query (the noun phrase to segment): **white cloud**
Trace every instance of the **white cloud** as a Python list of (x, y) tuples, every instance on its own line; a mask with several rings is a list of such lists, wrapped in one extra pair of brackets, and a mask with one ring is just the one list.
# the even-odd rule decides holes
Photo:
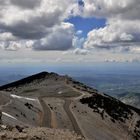
[(15, 42), (11, 41), (6, 43), (8, 44), (5, 46), (5, 50), (12, 51), (16, 51), (20, 49), (21, 48), (21, 44), (19, 42)]
[(0, 41), (7, 41), (12, 40), (16, 40), (16, 37), (13, 36), (12, 33), (8, 32), (3, 32), (5, 33), (0, 33)]
[(120, 39), (122, 41), (132, 41), (134, 39), (133, 35), (129, 34), (128, 34), (124, 32), (124, 33), (121, 34)]
[(140, 19), (140, 17), (139, 12), (138, 12), (140, 8), (140, 4), (139, 0), (116, 0), (118, 1), (112, 0), (84, 0), (84, 5), (83, 9), (82, 16), (87, 17), (91, 17), (95, 16), (98, 17), (111, 18), (115, 16), (117, 16), (118, 18), (135, 19)]
[(73, 40), (73, 44), (74, 48), (78, 48), (76, 47), (80, 48), (83, 48), (83, 45), (85, 41), (85, 38), (83, 37), (74, 36)]
[(88, 54), (88, 50), (77, 48), (73, 51), (75, 53), (73, 54), (80, 55), (87, 55)]
[(98, 49), (113, 49), (116, 51), (131, 51), (133, 49), (131, 48), (140, 47), (140, 1), (138, 0), (120, 0), (116, 1), (112, 0), (85, 0), (84, 3), (83, 11), (82, 16), (87, 17), (92, 17), (94, 16), (100, 18), (106, 18), (107, 20), (106, 26), (98, 29), (94, 29), (88, 33), (88, 36), (85, 43), (84, 44), (84, 48), (91, 49), (97, 48)]
[(80, 35), (84, 32), (82, 30), (78, 30), (76, 33), (76, 35)]
[(41, 4), (41, 0), (9, 0), (10, 4), (11, 4), (24, 9), (24, 8), (31, 9), (36, 7), (39, 7), (37, 6)]
[(35, 42), (33, 46), (34, 49), (37, 50), (66, 50), (72, 48), (72, 44), (74, 33), (74, 26), (72, 24), (68, 23), (62, 23), (61, 26), (55, 26), (50, 33), (43, 38), (38, 41)]
[(140, 46), (135, 46), (131, 47), (129, 51), (136, 54), (136, 53), (139, 54), (140, 54)]
[[(40, 42), (46, 41), (44, 45), (48, 45), (43, 47), (41, 48), (45, 50), (47, 49), (51, 50), (56, 49), (66, 49), (66, 44), (68, 49), (69, 48), (71, 47), (71, 31), (75, 31), (70, 29), (72, 27), (66, 27), (66, 22), (64, 28), (64, 24), (62, 28), (63, 21), (67, 18), (72, 14), (72, 10), (76, 9), (78, 6), (77, 1), (73, 0), (57, 0), (53, 1), (47, 0), (8, 0), (6, 1), (0, 0), (0, 19), (1, 17), (0, 24), (0, 42), (6, 40), (5, 44), (8, 45), (7, 41), (9, 42), (15, 40), (15, 44), (18, 41), (23, 42), (23, 46), (26, 40), (27, 42), (26, 44), (30, 46), (34, 44), (34, 43), (29, 44), (28, 41), (37, 42)], [(57, 48), (56, 46), (57, 43), (62, 45), (63, 45), (62, 48), (58, 46)], [(40, 48), (38, 47), (40, 46), (36, 47), (37, 43), (36, 43), (35, 48)], [(54, 41), (57, 41), (55, 45)], [(53, 41), (53, 36), (55, 40)], [(59, 33), (62, 31), (62, 34)], [(54, 33), (56, 30), (56, 34)], [(8, 47), (6, 48), (10, 48), (12, 47)], [(67, 30), (69, 31), (64, 31)]]
[(33, 40), (29, 40), (25, 42), (26, 49), (27, 48), (32, 48), (35, 42)]
[[(97, 48), (102, 49), (102, 48), (109, 49), (113, 49), (116, 51), (129, 51), (133, 53), (139, 51), (140, 41), (140, 1), (138, 0), (82, 0), (79, 3), (79, 8), (78, 5), (77, 0), (15, 0), (0, 0), (0, 48), (8, 50), (17, 50), (22, 47), (26, 47), (31, 49), (40, 50), (67, 50), (67, 49), (79, 47), (75, 53), (80, 54), (84, 54), (85, 49)], [(84, 17), (92, 17), (103, 18), (107, 19), (106, 26), (99, 29), (94, 29), (88, 33), (87, 39), (81, 37), (82, 31), (80, 30), (76, 32), (74, 37), (74, 25), (68, 23), (64, 23), (65, 19), (69, 18), (71, 16), (75, 16), (77, 15)], [(84, 48), (82, 51), (83, 45), (84, 43)]]
[(25, 49), (27, 48), (29, 50), (30, 48), (31, 50), (34, 43), (34, 41), (30, 40), (18, 40), (20, 41), (16, 40), (12, 40), (14, 41), (0, 41), (0, 49), (8, 51), (16, 51), (22, 48), (26, 48)]

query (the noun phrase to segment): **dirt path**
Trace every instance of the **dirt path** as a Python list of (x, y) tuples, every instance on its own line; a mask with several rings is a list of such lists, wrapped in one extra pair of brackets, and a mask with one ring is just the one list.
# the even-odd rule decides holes
[(82, 136), (83, 136), (83, 134), (74, 116), (70, 109), (71, 101), (71, 99), (65, 99), (64, 109), (68, 116), (72, 124), (74, 131), (78, 134)]
[(51, 112), (51, 128), (57, 128), (57, 122), (55, 113), (52, 111)]
[[(73, 127), (73, 130), (79, 135), (84, 136), (80, 127), (78, 124), (78, 123), (73, 113), (70, 108), (70, 107), (72, 100), (78, 100), (85, 96), (86, 94), (84, 92), (80, 92), (81, 94), (80, 96), (71, 98), (63, 98), (65, 102), (63, 106), (64, 109), (66, 113), (69, 118), (69, 120), (70, 120)], [(40, 98), (39, 100), (44, 112), (43, 116), (42, 125), (42, 126), (46, 127), (44, 126), (51, 128), (57, 128), (57, 124), (56, 115), (54, 112), (54, 111), (51, 110), (43, 99), (44, 98)], [(74, 90), (79, 92), (78, 90), (74, 89)]]
[(82, 95), (75, 97), (73, 97), (74, 100), (78, 100), (84, 97), (85, 96), (91, 96), (91, 94), (89, 94), (89, 93), (85, 91), (81, 91), (75, 88), (70, 85), (66, 85), (71, 88), (76, 92), (82, 93), (80, 94)]
[(43, 100), (42, 98), (39, 98), (39, 101), (43, 109), (43, 115), (42, 122), (41, 126), (43, 127), (47, 127), (51, 128), (51, 113), (50, 109), (47, 105)]

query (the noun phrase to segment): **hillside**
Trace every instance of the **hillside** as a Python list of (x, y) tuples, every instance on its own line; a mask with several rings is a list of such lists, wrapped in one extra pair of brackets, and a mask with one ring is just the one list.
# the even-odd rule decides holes
[(140, 109), (140, 93), (131, 93), (125, 92), (127, 93), (120, 94), (116, 97), (124, 103), (131, 105)]
[(69, 130), (70, 132), (74, 131), (78, 135), (80, 135), (86, 139), (91, 140), (102, 140), (125, 140), (123, 139), (132, 140), (140, 140), (140, 110), (134, 107), (125, 104), (116, 99), (109, 96), (105, 94), (100, 93), (95, 89), (89, 87), (67, 76), (61, 76), (55, 73), (42, 72), (9, 84), (0, 87), (1, 92), (0, 97), (1, 101), (1, 109), (2, 115), (1, 120), (4, 125), (10, 125), (14, 126), (18, 125), (24, 127), (32, 127), (36, 128), (41, 127), (45, 127), (53, 129), (58, 129)]

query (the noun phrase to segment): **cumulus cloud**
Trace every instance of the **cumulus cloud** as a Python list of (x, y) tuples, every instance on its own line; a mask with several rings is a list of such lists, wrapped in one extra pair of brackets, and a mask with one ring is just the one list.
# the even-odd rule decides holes
[[(81, 50), (77, 50), (76, 52), (80, 53), (83, 47), (85, 49), (98, 48), (113, 49), (121, 51), (129, 51), (134, 52), (139, 49), (131, 49), (134, 48), (139, 48), (140, 44), (140, 4), (139, 0), (83, 0), (20, 0), (0, 0), (0, 46), (5, 49), (12, 48), (11, 50), (17, 50), (21, 47), (15, 47), (18, 46), (22, 46), (36, 50), (66, 50), (72, 48), (79, 47)], [(88, 33), (86, 41), (85, 42), (85, 38), (82, 38), (82, 31), (80, 30), (76, 32), (74, 37), (74, 25), (67, 23), (63, 22), (71, 16), (78, 16), (84, 17), (89, 17), (106, 18), (107, 22), (105, 27), (98, 29), (94, 29)]]
[[(31, 40), (37, 42), (34, 46), (35, 48), (40, 50), (42, 48), (43, 50), (60, 49), (65, 49), (70, 47), (71, 45), (71, 38), (72, 34), (71, 31), (75, 32), (69, 28), (62, 27), (62, 25), (65, 19), (69, 17), (72, 13), (73, 10), (77, 8), (78, 4), (75, 0), (67, 0), (69, 1), (61, 0), (57, 0), (53, 1), (47, 0), (8, 0), (6, 1), (0, 0), (0, 19), (1, 17), (0, 24), (0, 39), (4, 41), (4, 37), (8, 41), (13, 41), (14, 39), (19, 41), (26, 40)], [(56, 47), (57, 43), (62, 46), (63, 47)], [(35, 45), (41, 45), (40, 48)], [(53, 36), (55, 41), (54, 41), (52, 40)], [(46, 42), (42, 45), (43, 43), (40, 42)], [(58, 41), (59, 38), (60, 43), (59, 41), (59, 44)], [(67, 30), (69, 31), (65, 31), (65, 29)], [(62, 34), (60, 33), (62, 30)], [(54, 43), (56, 40), (56, 44)], [(7, 42), (5, 43), (8, 44)]]
[(73, 51), (74, 54), (79, 55), (87, 55), (88, 54), (88, 50), (77, 48)]
[(84, 3), (82, 16), (87, 17), (93, 17), (93, 15), (97, 17), (105, 17), (109, 18), (114, 17), (114, 15), (118, 17), (119, 18), (133, 19), (137, 19), (140, 18), (139, 12), (138, 12), (140, 8), (140, 4), (139, 0), (116, 0), (118, 1), (110, 0), (84, 0)]
[(106, 26), (102, 28), (96, 29), (94, 29), (88, 33), (88, 36), (85, 43), (84, 44), (84, 48), (93, 49), (93, 48), (102, 49), (102, 48), (107, 49), (113, 49), (121, 51), (130, 51), (133, 47), (137, 46), (138, 48), (140, 45), (140, 14), (139, 16), (140, 8), (140, 4), (139, 0), (120, 0), (116, 1), (112, 0), (95, 0), (85, 0), (85, 3), (83, 9), (83, 16), (87, 17), (91, 17), (95, 16), (99, 18), (102, 17), (106, 18), (107, 20)]
[(4, 50), (11, 51), (16, 51), (20, 49), (21, 47), (21, 43), (19, 42), (11, 41), (7, 41), (5, 42), (0, 42), (0, 48)]
[(78, 30), (76, 33), (77, 36), (81, 35), (83, 32), (82, 30)]
[(85, 41), (85, 38), (84, 37), (74, 36), (73, 40), (73, 44), (74, 48), (78, 48), (76, 47), (80, 48), (83, 48), (83, 45)]
[(5, 48), (6, 50), (11, 51), (16, 51), (21, 48), (21, 44), (17, 42), (11, 42), (7, 43), (7, 46)]
[(62, 11), (58, 10), (60, 9), (55, 9), (52, 5), (52, 9), (50, 10), (43, 9), (42, 7), (38, 7), (38, 9), (36, 10), (30, 9), (32, 10), (20, 10), (14, 7), (8, 6), (0, 12), (1, 15), (2, 13), (3, 18), (1, 18), (0, 25), (1, 30), (3, 30), (3, 32), (11, 32), (14, 36), (19, 37), (22, 39), (37, 39), (41, 38), (47, 34), (49, 29), (55, 25), (60, 23), (61, 19), (60, 19), (62, 15)]
[(39, 40), (34, 43), (33, 48), (36, 50), (66, 50), (70, 48), (72, 48), (72, 44), (74, 33), (73, 35), (74, 31), (74, 26), (72, 24), (68, 23), (63, 23), (59, 26), (55, 26), (50, 33), (43, 38)]
[(41, 0), (10, 0), (10, 4), (14, 5), (18, 7), (23, 8), (31, 9), (39, 6), (41, 2)]
[(7, 40), (5, 41), (0, 41), (0, 49), (8, 51), (17, 51), (22, 48), (26, 48), (24, 49), (28, 48), (26, 49), (31, 49), (34, 43), (34, 41), (30, 40), (24, 40), (18, 41), (20, 40), (15, 40), (11, 41)]
[(84, 45), (85, 48), (109, 48), (107, 49), (114, 47), (121, 47), (119, 46), (126, 47), (133, 47), (135, 44), (140, 45), (140, 21), (138, 20), (133, 21), (125, 20), (124, 21), (116, 19), (113, 19), (109, 20), (107, 25), (106, 26), (106, 27), (98, 29), (95, 29), (88, 33), (88, 37)]
[(8, 32), (3, 32), (5, 33), (0, 33), (0, 41), (2, 42), (3, 41), (16, 40), (16, 37), (13, 36), (12, 33)]

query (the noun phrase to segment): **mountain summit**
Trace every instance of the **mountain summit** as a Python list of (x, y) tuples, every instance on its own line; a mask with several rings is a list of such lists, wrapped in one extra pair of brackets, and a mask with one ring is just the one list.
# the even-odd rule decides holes
[(70, 132), (74, 131), (78, 136), (74, 139), (78, 139), (97, 140), (125, 140), (123, 139), (132, 140), (140, 140), (140, 110), (134, 107), (127, 105), (116, 99), (105, 94), (98, 92), (97, 90), (87, 86), (67, 76), (61, 76), (55, 73), (41, 72), (43, 73), (36, 74), (20, 80), (0, 87), (0, 96), (1, 118), (1, 123), (4, 125), (13, 127), (18, 126), (22, 127), (23, 129), (27, 127), (35, 129), (39, 128), (46, 127), (53, 130), (55, 129), (59, 131), (59, 129)]

